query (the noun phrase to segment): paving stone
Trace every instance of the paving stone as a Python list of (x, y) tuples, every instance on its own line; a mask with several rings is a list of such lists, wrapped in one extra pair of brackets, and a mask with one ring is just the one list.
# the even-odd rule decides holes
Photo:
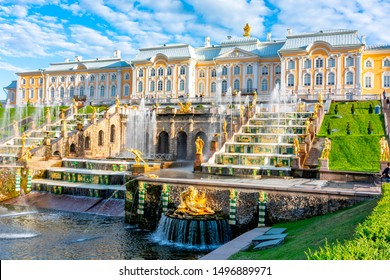
[(260, 241), (260, 242), (262, 241), (278, 239), (282, 239), (287, 238), (285, 237), (289, 234), (265, 234), (261, 235), (253, 239), (252, 241)]
[(272, 235), (281, 234), (285, 232), (286, 230), (286, 228), (272, 228), (266, 232), (265, 235)]
[(258, 244), (258, 245), (254, 247), (254, 250), (260, 250), (274, 247), (279, 245), (283, 243), (284, 239), (274, 239), (276, 240), (271, 240), (262, 242)]

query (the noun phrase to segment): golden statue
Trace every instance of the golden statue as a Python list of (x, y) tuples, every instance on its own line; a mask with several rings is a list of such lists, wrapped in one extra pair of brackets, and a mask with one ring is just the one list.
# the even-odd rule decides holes
[(195, 142), (196, 150), (196, 154), (202, 155), (203, 153), (204, 142), (200, 136), (198, 136)]
[(318, 97), (318, 102), (321, 107), (323, 104), (323, 97), (322, 92), (319, 92)]
[(388, 142), (385, 138), (384, 136), (380, 139), (379, 144), (380, 142), (380, 161), (388, 161), (389, 159), (389, 147)]
[(329, 159), (329, 156), (331, 148), (331, 140), (327, 138), (325, 138), (324, 147), (321, 154), (321, 159)]
[(73, 98), (73, 109), (76, 110), (77, 110), (77, 106), (78, 108), (77, 102), (75, 98)]
[(206, 206), (206, 198), (204, 193), (199, 193), (193, 186), (189, 186), (187, 190), (180, 193), (180, 203), (178, 207), (175, 212), (175, 214), (184, 214), (196, 216), (201, 215), (210, 215), (214, 214), (214, 211), (210, 208)]
[(34, 149), (34, 146), (29, 146), (24, 152), (24, 153), (21, 158), (24, 160), (31, 160), (32, 154), (31, 155), (31, 150)]
[(223, 126), (223, 132), (224, 134), (227, 133), (227, 124), (226, 119), (224, 119)]
[(45, 113), (46, 120), (49, 120), (50, 121), (51, 116), (50, 111), (49, 107), (48, 109), (47, 107)]
[(126, 149), (135, 155), (135, 165), (138, 165), (139, 166), (141, 161), (143, 162), (146, 167), (147, 165), (147, 164), (143, 158), (142, 157), (143, 153), (138, 150), (132, 149), (133, 148), (129, 149)]
[(23, 132), (21, 139), (22, 148), (26, 147), (25, 146), (26, 140), (26, 133)]
[(96, 107), (93, 107), (92, 110), (91, 119), (97, 118), (96, 117)]
[(250, 34), (251, 28), (247, 22), (244, 28), (243, 27), (244, 32), (243, 36), (246, 37), (250, 37)]
[(115, 105), (116, 108), (119, 108), (120, 106), (120, 102), (118, 96), (116, 96)]
[(299, 156), (300, 150), (300, 148), (298, 138), (294, 138), (293, 143), (293, 151), (296, 156)]
[(230, 189), (229, 194), (229, 198), (232, 200), (236, 199), (237, 195), (235, 189)]
[(313, 117), (315, 120), (318, 116), (319, 104), (317, 103), (315, 103), (313, 113)]
[(179, 112), (182, 113), (190, 113), (191, 111), (191, 103), (188, 101), (184, 104), (180, 102), (177, 104), (181, 107), (180, 108)]
[(306, 129), (305, 127), (306, 131), (306, 134), (310, 134), (310, 127), (312, 123), (310, 119), (308, 118), (305, 123)]

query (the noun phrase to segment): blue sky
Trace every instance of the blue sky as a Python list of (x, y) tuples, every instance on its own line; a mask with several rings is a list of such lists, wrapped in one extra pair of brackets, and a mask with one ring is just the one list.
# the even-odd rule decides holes
[[(244, 26), (247, 21), (252, 27), (251, 35), (264, 41), (267, 32), (272, 32), (272, 38), (284, 38), (287, 28), (292, 28), (294, 33), (345, 28), (358, 30), (360, 35), (367, 35), (367, 44), (390, 44), (389, 24), (390, 0), (380, 0), (261, 0), (123, 0), (0, 0), (0, 88), (6, 87), (15, 77), (15, 72), (48, 67), (49, 63), (60, 62), (78, 55), (84, 58), (111, 57), (116, 49), (121, 50), (123, 59), (131, 60), (139, 48), (167, 43), (188, 43), (194, 46), (199, 46), (203, 44), (205, 36), (210, 36), (212, 44), (218, 44), (229, 35), (234, 36), (242, 36)], [(6, 97), (1, 89), (0, 98)]]

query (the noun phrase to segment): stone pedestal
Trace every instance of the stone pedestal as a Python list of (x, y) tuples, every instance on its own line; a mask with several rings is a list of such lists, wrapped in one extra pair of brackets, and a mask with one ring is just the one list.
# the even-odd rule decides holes
[(149, 171), (150, 167), (149, 169), (148, 165), (144, 164), (140, 165), (142, 164), (134, 164), (132, 167), (132, 175), (136, 175), (145, 173), (145, 172)]
[(202, 166), (201, 165), (203, 161), (203, 155), (201, 154), (196, 154), (195, 160), (194, 163), (194, 171), (196, 172), (200, 172), (202, 170)]
[(298, 169), (302, 168), (301, 166), (300, 157), (295, 157), (293, 158), (292, 167), (294, 169)]
[(388, 161), (380, 161), (380, 172), (384, 172), (382, 171), (387, 167)]
[(320, 157), (319, 161), (320, 165), (320, 171), (329, 171), (328, 160), (329, 159), (321, 159)]
[(212, 154), (216, 152), (218, 149), (218, 141), (214, 140), (212, 140), (210, 146), (210, 150)]

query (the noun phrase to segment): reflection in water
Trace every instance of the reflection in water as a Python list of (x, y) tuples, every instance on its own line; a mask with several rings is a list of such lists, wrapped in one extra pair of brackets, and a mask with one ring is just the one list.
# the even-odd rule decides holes
[(122, 218), (77, 213), (29, 209), (25, 207), (5, 206), (0, 206), (0, 259), (52, 259), (56, 260), (67, 259), (113, 259), (117, 260), (124, 259), (196, 259), (207, 252), (184, 250), (171, 246), (161, 246), (151, 240), (151, 232), (140, 230), (133, 226), (125, 224)]

